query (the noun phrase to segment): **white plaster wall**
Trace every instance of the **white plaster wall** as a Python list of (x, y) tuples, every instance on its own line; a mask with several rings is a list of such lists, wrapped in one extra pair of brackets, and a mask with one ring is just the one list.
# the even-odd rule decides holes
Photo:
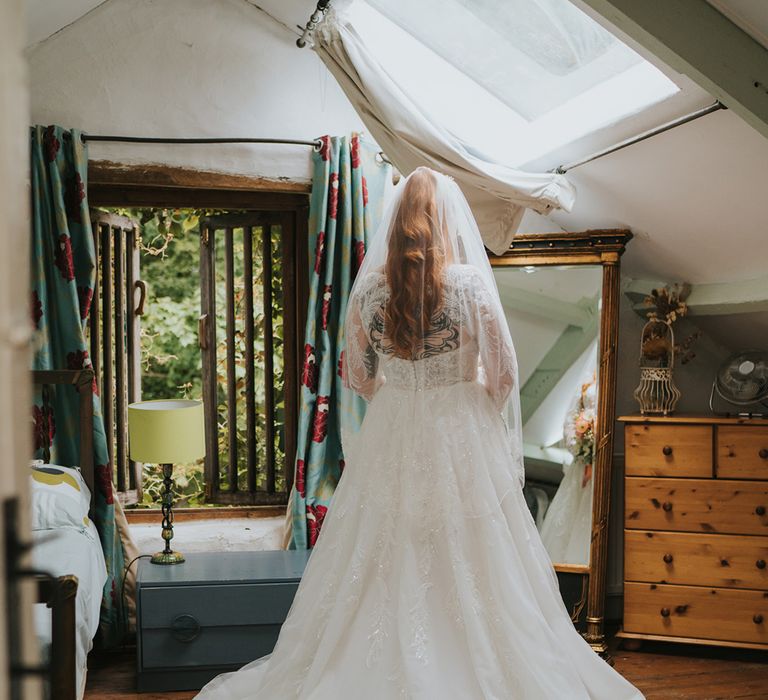
[[(54, 123), (94, 133), (167, 137), (209, 137), (238, 136), (310, 140), (324, 134), (344, 134), (364, 127), (339, 87), (311, 49), (297, 49), (293, 32), (244, 0), (109, 0), (70, 26), (28, 50), (31, 91), (31, 116), (33, 123)], [(160, 163), (213, 171), (306, 181), (310, 179), (310, 148), (305, 146), (223, 145), (121, 145), (93, 143), (89, 157), (132, 164)]]
[[(721, 347), (709, 335), (703, 334), (693, 346), (696, 357), (686, 365), (675, 365), (674, 380), (682, 394), (676, 410), (677, 414), (709, 414), (709, 396), (715, 372), (730, 353), (728, 349)], [(633, 395), (640, 379), (639, 360), (640, 337), (645, 320), (635, 312), (631, 302), (622, 293), (619, 306), (619, 341), (617, 357), (617, 379), (616, 416), (639, 413), (639, 407)], [(677, 342), (681, 342), (697, 328), (689, 319), (680, 319), (674, 329)], [(614, 447), (614, 453), (623, 454), (624, 448), (623, 427), (618, 426)]]

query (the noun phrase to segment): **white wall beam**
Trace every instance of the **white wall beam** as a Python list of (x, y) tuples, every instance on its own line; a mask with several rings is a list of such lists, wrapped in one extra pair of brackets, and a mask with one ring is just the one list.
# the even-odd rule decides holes
[(597, 303), (596, 299), (583, 298), (575, 302), (568, 302), (516, 287), (512, 284), (508, 285), (497, 279), (497, 283), (501, 299), (505, 308), (515, 312), (522, 312), (565, 325), (571, 325), (584, 328), (594, 325)]
[[(768, 277), (731, 282), (694, 285), (686, 302), (689, 316), (711, 316), (761, 312), (768, 312)], [(663, 286), (663, 282), (647, 280), (632, 280), (624, 285), (624, 292), (633, 303), (636, 312), (644, 317), (648, 309), (643, 303), (643, 298), (651, 293), (652, 289)]]
[(704, 0), (578, 0), (584, 5), (591, 8), (619, 30), (638, 43), (672, 68), (687, 75), (761, 133), (768, 138), (768, 50)]

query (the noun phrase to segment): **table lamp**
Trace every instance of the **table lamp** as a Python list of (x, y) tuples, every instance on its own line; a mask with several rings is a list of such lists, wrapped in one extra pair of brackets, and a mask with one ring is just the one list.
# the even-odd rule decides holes
[(172, 477), (173, 463), (187, 463), (194, 462), (205, 456), (203, 405), (201, 401), (183, 400), (157, 400), (134, 403), (128, 406), (128, 425), (130, 458), (135, 461), (162, 465), (164, 481), (164, 490), (162, 496), (162, 538), (166, 541), (164, 550), (153, 555), (151, 561), (156, 564), (174, 564), (184, 562), (183, 554), (171, 550), (170, 543), (173, 536), (173, 482)]

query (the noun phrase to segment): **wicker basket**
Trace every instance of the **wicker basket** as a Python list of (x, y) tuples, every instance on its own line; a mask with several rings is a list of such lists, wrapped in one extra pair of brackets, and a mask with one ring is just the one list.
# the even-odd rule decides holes
[[(641, 335), (640, 362), (640, 383), (633, 394), (640, 406), (640, 414), (660, 414), (665, 416), (673, 414), (681, 395), (673, 380), (674, 356), (674, 333), (670, 323), (659, 321), (648, 321), (643, 328)], [(665, 324), (670, 336), (671, 348), (669, 365), (665, 367), (656, 367), (643, 365), (647, 359), (643, 353), (643, 345), (647, 330), (651, 325)]]

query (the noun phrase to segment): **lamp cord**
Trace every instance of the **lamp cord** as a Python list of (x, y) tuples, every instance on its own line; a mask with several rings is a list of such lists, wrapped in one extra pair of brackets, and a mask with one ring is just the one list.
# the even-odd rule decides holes
[[(133, 564), (137, 561), (143, 558), (151, 558), (151, 555), (147, 554), (139, 555), (133, 558), (124, 569), (123, 578), (121, 584), (121, 593), (120, 600), (124, 618), (124, 623), (127, 630), (129, 623), (125, 598), (125, 588), (127, 577)], [(125, 637), (122, 644), (124, 650), (126, 646)]]

